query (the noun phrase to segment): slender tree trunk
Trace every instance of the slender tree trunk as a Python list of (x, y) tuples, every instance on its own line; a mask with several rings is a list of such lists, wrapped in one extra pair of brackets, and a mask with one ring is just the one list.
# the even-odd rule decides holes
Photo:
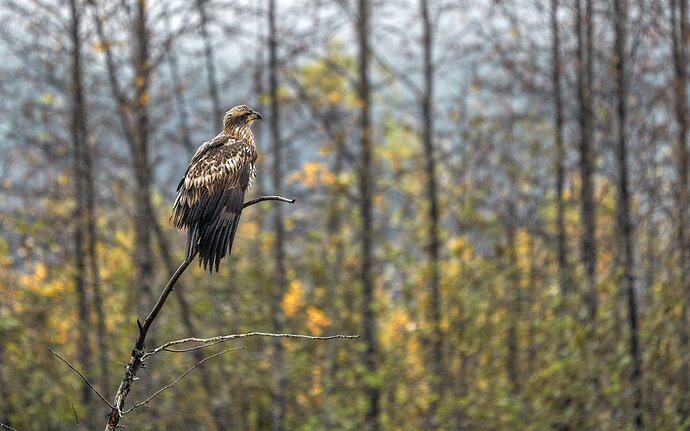
[[(179, 125), (182, 137), (182, 142), (190, 157), (195, 152), (196, 147), (192, 141), (189, 126), (187, 107), (183, 93), (183, 89), (179, 75), (179, 69), (176, 55), (172, 45), (167, 48), (166, 57), (168, 66), (170, 73), (175, 100), (175, 107), (178, 117)], [(170, 20), (170, 14), (166, 11), (165, 15), (166, 19), (166, 24), (168, 28), (172, 28)], [(222, 117), (219, 116), (214, 119), (220, 122)]]
[(592, 97), (593, 49), (592, 36), (593, 32), (592, 11), (592, 0), (586, 0), (584, 20), (581, 5), (581, 0), (576, 0), (577, 65), (578, 120), (580, 127), (580, 139), (579, 143), (581, 184), (581, 214), (583, 229), (581, 247), (581, 257), (585, 275), (585, 299), (590, 319), (596, 319), (598, 304), (596, 290), (596, 251), (595, 234), (596, 228), (594, 194), (593, 187), (594, 163), (595, 158), (593, 146)]
[[(78, 305), (78, 326), (79, 336), (82, 341), (79, 345), (78, 356), (82, 368), (88, 376), (91, 371), (91, 364), (92, 350), (89, 342), (90, 314), (87, 293), (87, 250), (85, 238), (87, 231), (86, 190), (84, 176), (86, 169), (84, 165), (84, 157), (86, 141), (85, 130), (85, 114), (82, 84), (82, 69), (80, 29), (80, 16), (76, 0), (70, 0), (70, 10), (71, 14), (70, 31), (72, 46), (71, 79), (72, 83), (72, 120), (70, 126), (73, 144), (73, 163), (75, 208), (74, 213), (75, 283)], [(82, 403), (86, 404), (91, 400), (92, 392), (87, 383), (83, 381), (81, 389), (81, 397)]]
[(360, 156), (358, 177), (361, 224), (360, 279), (362, 286), (361, 311), (362, 315), (362, 336), (365, 347), (364, 362), (367, 375), (365, 382), (366, 400), (365, 429), (372, 431), (380, 429), (380, 386), (378, 382), (378, 373), (377, 358), (378, 350), (373, 276), (372, 272), (373, 262), (373, 232), (372, 211), (373, 189), (371, 106), (371, 94), (369, 78), (370, 42), (370, 2), (366, 0), (358, 0), (356, 31), (358, 39), (358, 62), (359, 80), (357, 92), (361, 108), (360, 115)]
[[(87, 259), (89, 268), (91, 291), (93, 295), (93, 307), (96, 319), (96, 333), (98, 348), (98, 356), (101, 388), (105, 392), (109, 386), (109, 357), (107, 341), (106, 319), (103, 304), (97, 246), (98, 240), (96, 222), (96, 181), (93, 163), (93, 146), (89, 139), (89, 135), (87, 130), (88, 116), (84, 96), (82, 81), (81, 48), (81, 38), (79, 34), (79, 27), (83, 9), (83, 5), (77, 5), (76, 0), (71, 0), (70, 4), (72, 8), (75, 25), (73, 36), (74, 50), (74, 71), (75, 89), (74, 98), (78, 113), (79, 119), (77, 123), (78, 133), (81, 137), (83, 168), (80, 173), (83, 180), (84, 189), (83, 193), (85, 207), (86, 245)], [(107, 392), (103, 393), (107, 397)]]
[[(561, 301), (559, 311), (563, 312), (568, 309), (568, 297), (573, 289), (571, 273), (568, 258), (568, 240), (565, 225), (565, 219), (566, 203), (564, 198), (565, 180), (565, 170), (564, 166), (565, 152), (563, 137), (563, 105), (561, 84), (562, 64), (560, 52), (561, 46), (560, 32), (558, 18), (560, 0), (551, 0), (551, 25), (552, 47), (552, 81), (554, 101), (554, 134), (556, 154), (555, 166), (556, 174), (556, 197), (557, 213), (556, 217), (557, 257), (557, 276)], [(558, 407), (560, 411), (566, 411), (567, 407), (573, 400), (567, 392), (558, 399)], [(565, 340), (559, 340), (559, 351), (567, 354)], [(561, 423), (558, 429), (565, 430), (571, 429), (568, 424)]]
[(677, 123), (677, 139), (676, 150), (677, 176), (676, 201), (678, 214), (677, 219), (677, 243), (679, 251), (680, 282), (683, 301), (683, 327), (680, 334), (680, 340), (683, 358), (682, 362), (681, 391), (682, 395), (679, 401), (679, 409), (682, 421), (686, 422), (690, 416), (690, 331), (688, 327), (690, 323), (690, 245), (688, 207), (690, 203), (690, 194), (688, 180), (688, 173), (690, 158), (687, 135), (688, 131), (687, 72), (687, 55), (688, 33), (687, 0), (670, 0), (674, 71), (675, 110)]
[(152, 289), (154, 274), (154, 266), (151, 242), (151, 229), (148, 212), (150, 206), (151, 182), (151, 169), (148, 142), (149, 123), (148, 104), (148, 88), (150, 79), (149, 34), (147, 26), (147, 0), (141, 0), (136, 2), (133, 24), (134, 49), (132, 58), (135, 75), (134, 79), (133, 122), (133, 154), (135, 185), (134, 197), (135, 201), (135, 248), (134, 255), (135, 281), (137, 292), (142, 297), (138, 302), (138, 315), (143, 316), (151, 306), (154, 300)]
[[(326, 302), (326, 310), (329, 316), (338, 316), (337, 321), (347, 326), (347, 317), (341, 315), (343, 310), (339, 309), (338, 304), (342, 304), (341, 283), (341, 273), (344, 256), (344, 248), (342, 231), (343, 209), (343, 192), (338, 185), (338, 189), (334, 190), (329, 203), (329, 212), (327, 224), (327, 248), (329, 255), (327, 280), (328, 298), (334, 298)], [(326, 352), (326, 371), (323, 375), (324, 397), (328, 411), (324, 410), (323, 424), (330, 429), (337, 425), (331, 409), (337, 406), (330, 401), (337, 390), (338, 381), (337, 372), (337, 346), (332, 343), (325, 346)], [(332, 167), (335, 178), (339, 178), (343, 168), (343, 155), (345, 131), (339, 128), (334, 133), (335, 154)], [(333, 111), (331, 115), (338, 115)]]
[(520, 319), (522, 302), (521, 293), (522, 289), (520, 285), (520, 271), (518, 265), (517, 248), (515, 234), (515, 227), (511, 225), (515, 218), (515, 213), (514, 204), (510, 203), (511, 208), (508, 223), (505, 227), (506, 231), (507, 247), (508, 280), (506, 292), (508, 307), (508, 329), (506, 333), (506, 344), (507, 348), (506, 367), (507, 376), (510, 383), (510, 391), (513, 396), (519, 396), (521, 390), (519, 355), (518, 323)]
[(633, 389), (633, 416), (632, 421), (635, 429), (643, 430), (642, 391), (641, 385), (642, 375), (642, 362), (639, 343), (638, 310), (634, 282), (633, 229), (630, 212), (630, 204), (627, 153), (626, 128), (627, 122), (627, 99), (628, 95), (627, 84), (626, 57), (627, 19), (627, 0), (614, 0), (615, 38), (615, 51), (614, 55), (616, 72), (617, 92), (618, 136), (616, 150), (618, 169), (618, 228), (622, 237), (619, 262), (622, 266), (622, 276), (627, 296), (627, 302), (629, 334), (629, 351), (631, 362), (631, 385)]
[[(270, 128), (272, 147), (272, 188), (278, 192), (282, 189), (282, 145), (279, 128), (280, 124), (280, 114), (278, 94), (278, 78), (276, 12), (276, 0), (269, 0), (268, 20), (269, 34), (269, 83), (270, 105)], [(284, 229), (282, 208), (278, 205), (274, 206), (273, 221), (275, 233), (274, 252), (275, 265), (271, 299), (271, 313), (273, 330), (277, 333), (282, 333), (285, 324), (281, 304), (284, 289), (287, 284), (286, 277), (284, 243)], [(285, 429), (285, 399), (286, 379), (284, 367), (284, 349), (280, 339), (274, 339), (273, 344), (273, 350), (271, 360), (271, 367), (273, 375), (271, 414), (271, 430), (278, 431)]]
[(207, 79), (210, 97), (212, 102), (214, 118), (214, 121), (220, 121), (223, 117), (223, 111), (221, 105), (216, 76), (214, 56), (213, 48), (207, 27), (208, 23), (208, 19), (205, 8), (207, 1), (205, 0), (197, 0), (196, 4), (199, 13), (200, 21), (200, 30), (204, 46), (204, 54), (206, 63)]
[(429, 318), (432, 330), (430, 336), (430, 374), (432, 391), (435, 395), (431, 397), (428, 413), (427, 424), (431, 430), (439, 425), (437, 414), (438, 406), (443, 394), (443, 337), (441, 327), (441, 302), (439, 260), (440, 245), (439, 230), (439, 209), (437, 187), (435, 150), (433, 139), (434, 76), (433, 55), (433, 29), (427, 0), (420, 0), (419, 5), (422, 19), (423, 33), (422, 40), (423, 48), (424, 87), (421, 101), (423, 128), (422, 136), (423, 150), (427, 180), (428, 215), (429, 219), (428, 230), (428, 256), (430, 273), (429, 282)]
[(10, 368), (4, 364), (4, 360), (7, 358), (5, 350), (5, 344), (0, 342), (0, 396), (5, 401), (0, 406), (0, 423), (12, 427), (12, 422), (10, 419), (10, 414), (16, 411), (14, 407), (10, 402), (9, 391), (9, 386), (6, 381), (3, 371)]
[(551, 0), (552, 53), (552, 80), (554, 99), (554, 129), (556, 153), (556, 183), (557, 217), (556, 223), (557, 235), (557, 254), (559, 290), (563, 301), (571, 289), (571, 283), (568, 263), (567, 248), (567, 237), (565, 227), (565, 211), (564, 190), (565, 176), (564, 161), (565, 153), (563, 141), (563, 124), (561, 80), (560, 36), (558, 18), (559, 0)]

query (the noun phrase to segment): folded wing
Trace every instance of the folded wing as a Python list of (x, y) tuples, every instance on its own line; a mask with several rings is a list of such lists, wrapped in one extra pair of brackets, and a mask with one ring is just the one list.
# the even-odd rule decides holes
[(218, 271), (221, 260), (230, 253), (239, 222), (244, 202), (245, 194), (253, 181), (255, 175), (254, 164), (256, 157), (255, 149), (250, 145), (230, 139), (220, 142), (213, 142), (223, 138), (217, 138), (201, 146), (192, 159), (185, 175), (178, 185), (178, 195), (174, 205), (172, 218), (175, 226), (180, 229), (187, 229), (186, 259), (192, 259), (198, 251), (200, 266), (211, 271)]

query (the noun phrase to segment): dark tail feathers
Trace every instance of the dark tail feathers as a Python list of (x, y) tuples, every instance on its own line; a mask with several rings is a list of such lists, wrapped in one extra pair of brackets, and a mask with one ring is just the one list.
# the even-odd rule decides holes
[(186, 253), (186, 259), (192, 259), (197, 251), (199, 255), (199, 266), (205, 270), (208, 269), (211, 273), (218, 272), (221, 260), (230, 254), (235, 235), (239, 224), (240, 214), (235, 214), (228, 223), (214, 223), (210, 226), (203, 228), (197, 226), (189, 229), (187, 240)]

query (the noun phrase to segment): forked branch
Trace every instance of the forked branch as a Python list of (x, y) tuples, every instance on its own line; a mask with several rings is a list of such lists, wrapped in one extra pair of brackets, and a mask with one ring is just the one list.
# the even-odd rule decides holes
[[(131, 357), (125, 368), (123, 376), (112, 404), (105, 401), (111, 409), (107, 419), (106, 431), (114, 431), (123, 415), (147, 404), (161, 393), (174, 385), (188, 374), (206, 361), (236, 348), (227, 349), (203, 359), (191, 368), (187, 370), (175, 380), (162, 388), (146, 399), (127, 410), (124, 410), (125, 401), (130, 391), (138, 371), (146, 358), (162, 351), (179, 352), (191, 351), (216, 344), (236, 339), (255, 336), (305, 339), (316, 340), (327, 340), (339, 338), (349, 339), (359, 337), (355, 335), (350, 336), (338, 335), (324, 337), (295, 334), (275, 334), (259, 332), (254, 332), (221, 336), (210, 338), (189, 338), (168, 342), (154, 349), (146, 351), (145, 346), (146, 337), (150, 328), (160, 312), (178, 280), (197, 255), (185, 259), (171, 277), (162, 292), (158, 300), (142, 323), (137, 319), (138, 335), (131, 353)], [(289, 199), (279, 196), (264, 196), (245, 202), (243, 208), (265, 201), (275, 201), (289, 203), (294, 203), (295, 199)], [(181, 349), (171, 349), (170, 347), (188, 343), (197, 343), (197, 345), (189, 348)]]
[[(112, 431), (116, 429), (120, 419), (123, 415), (123, 409), (125, 402), (138, 371), (142, 364), (142, 360), (144, 353), (145, 343), (148, 332), (178, 280), (197, 255), (192, 256), (184, 259), (182, 263), (169, 280), (156, 303), (147, 316), (143, 324), (137, 319), (137, 323), (139, 331), (131, 355), (130, 360), (126, 367), (109, 414), (106, 427), (106, 431)], [(267, 201), (276, 201), (290, 203), (294, 203), (295, 199), (289, 199), (278, 196), (263, 196), (244, 203), (243, 208), (246, 208), (260, 202)]]

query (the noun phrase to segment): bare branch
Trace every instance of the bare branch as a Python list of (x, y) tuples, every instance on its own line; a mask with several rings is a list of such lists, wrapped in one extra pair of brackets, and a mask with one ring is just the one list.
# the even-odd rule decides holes
[(292, 204), (295, 203), (295, 199), (290, 199), (279, 196), (261, 196), (261, 197), (248, 201), (244, 203), (243, 208), (246, 208), (252, 205), (265, 201), (278, 201)]
[[(195, 254), (184, 260), (172, 276), (166, 285), (159, 298), (145, 319), (143, 325), (137, 318), (137, 323), (139, 331), (129, 362), (125, 368), (123, 376), (115, 396), (114, 405), (108, 404), (111, 408), (106, 427), (106, 430), (114, 430), (118, 425), (120, 419), (124, 414), (122, 410), (126, 399), (130, 391), (139, 369), (142, 365), (145, 355), (143, 352), (148, 331), (164, 305), (168, 297), (173, 290), (178, 280), (197, 255)], [(278, 196), (263, 196), (244, 203), (243, 208), (265, 201), (277, 201), (290, 203), (294, 203), (295, 199), (289, 199)]]
[(19, 431), (14, 428), (9, 426), (2, 423), (0, 423), (0, 427), (1, 427), (8, 430), (13, 431)]
[(192, 371), (208, 360), (216, 357), (231, 351), (237, 350), (244, 349), (244, 347), (233, 347), (214, 354), (208, 357), (203, 359), (187, 370), (175, 380), (157, 391), (152, 395), (142, 402), (137, 404), (134, 404), (133, 407), (123, 412), (123, 416), (142, 406), (146, 405), (155, 398), (157, 398), (161, 393), (170, 388)]
[(206, 348), (211, 347), (222, 342), (223, 341), (219, 341), (214, 343), (209, 344), (205, 344), (189, 348), (183, 349), (171, 349), (167, 348), (163, 350), (174, 353), (182, 353), (199, 350)]
[(191, 337), (168, 342), (152, 350), (147, 351), (142, 357), (143, 360), (148, 357), (165, 350), (169, 351), (168, 347), (192, 342), (206, 344), (214, 343), (215, 344), (232, 340), (246, 338), (256, 336), (262, 337), (285, 338), (294, 338), (314, 340), (348, 339), (352, 339), (359, 338), (359, 335), (341, 335), (341, 334), (329, 336), (314, 336), (298, 334), (279, 334), (260, 332), (250, 332), (248, 333), (219, 336), (208, 338), (201, 338)]
[(98, 396), (104, 403), (112, 409), (114, 408), (101, 394), (85, 376), (75, 367), (69, 362), (53, 350), (50, 348), (48, 348), (49, 351), (67, 365), (81, 377), (87, 384)]
[(80, 430), (80, 424), (79, 420), (78, 415), (75, 408), (73, 403), (71, 403), (71, 405), (73, 412), (75, 420), (77, 426), (77, 430)]

